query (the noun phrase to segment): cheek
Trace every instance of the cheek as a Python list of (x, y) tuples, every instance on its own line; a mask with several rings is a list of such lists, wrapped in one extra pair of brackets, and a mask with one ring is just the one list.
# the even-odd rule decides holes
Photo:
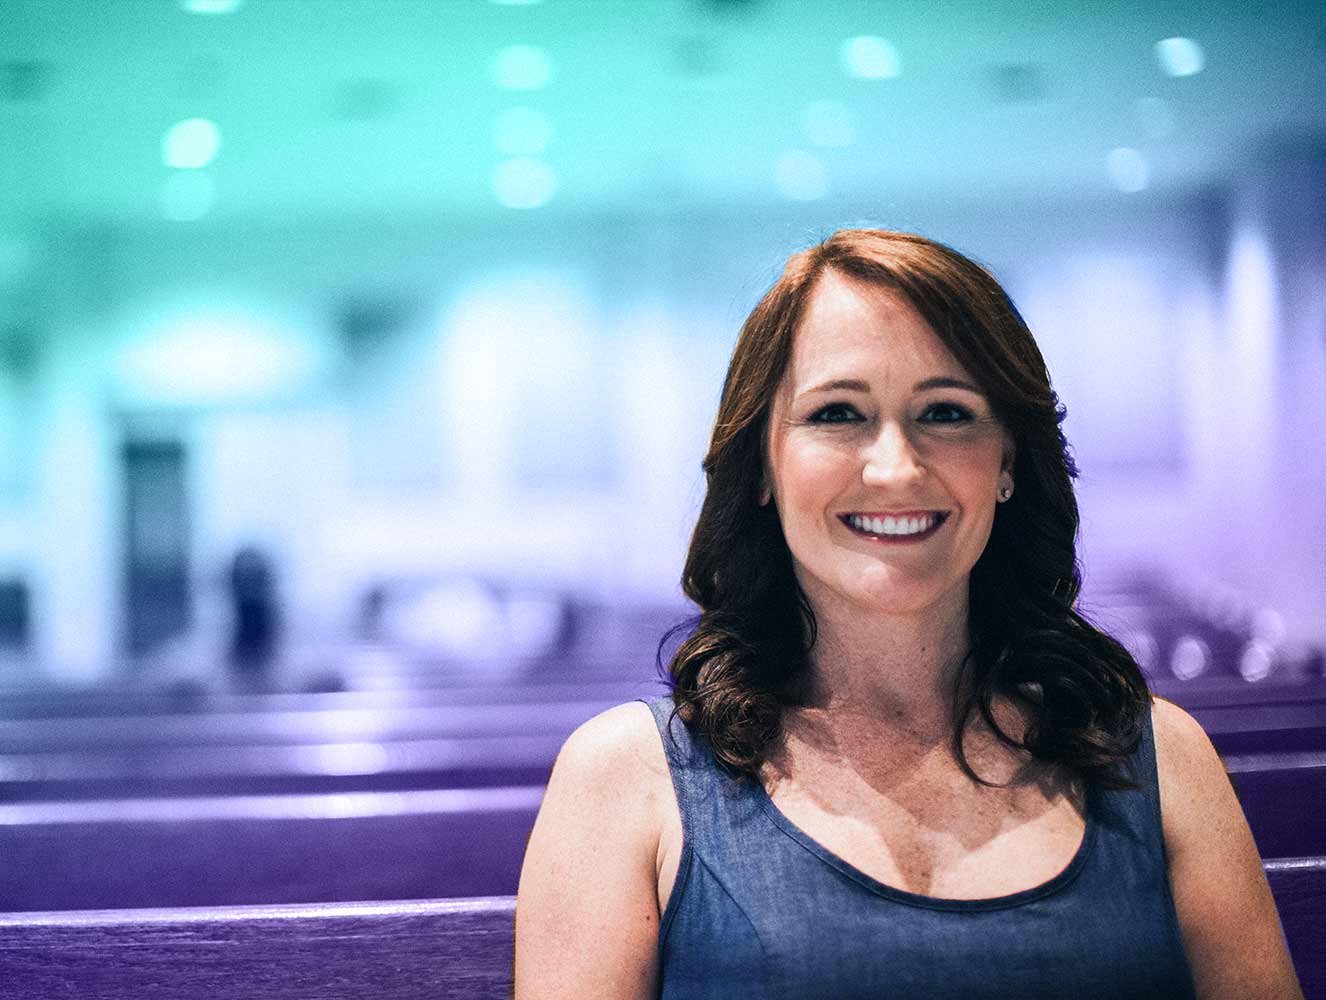
[(844, 481), (852, 476), (853, 458), (842, 449), (830, 447), (820, 442), (787, 440), (775, 458), (773, 482), (781, 507), (791, 510), (803, 510), (822, 505), (842, 488)]

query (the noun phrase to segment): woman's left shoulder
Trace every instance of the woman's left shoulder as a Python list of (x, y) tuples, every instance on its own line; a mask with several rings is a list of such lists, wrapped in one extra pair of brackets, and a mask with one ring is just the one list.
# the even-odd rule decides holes
[[(1171, 885), (1182, 934), (1200, 997), (1301, 997), (1257, 849), (1224, 765), (1205, 731), (1187, 711), (1158, 696), (1151, 703), (1163, 831)], [(1238, 921), (1228, 920), (1231, 913), (1241, 914)]]
[(1153, 697), (1151, 709), (1158, 781), (1166, 848), (1172, 863), (1193, 849), (1209, 852), (1214, 840), (1231, 841), (1223, 844), (1226, 849), (1239, 848), (1237, 854), (1246, 854), (1249, 847), (1255, 860), (1256, 851), (1228, 774), (1210, 739), (1198, 722), (1180, 706), (1163, 698)]
[(1151, 720), (1162, 803), (1178, 813), (1173, 817), (1178, 821), (1197, 800), (1230, 787), (1226, 770), (1208, 735), (1194, 717), (1172, 701), (1155, 695), (1151, 702)]

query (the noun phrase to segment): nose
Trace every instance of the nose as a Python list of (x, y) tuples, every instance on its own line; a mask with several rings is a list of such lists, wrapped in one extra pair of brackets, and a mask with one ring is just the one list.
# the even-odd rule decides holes
[(883, 423), (879, 433), (866, 447), (862, 475), (863, 483), (868, 486), (910, 484), (922, 478), (926, 472), (920, 456), (905, 432), (897, 423), (892, 421)]

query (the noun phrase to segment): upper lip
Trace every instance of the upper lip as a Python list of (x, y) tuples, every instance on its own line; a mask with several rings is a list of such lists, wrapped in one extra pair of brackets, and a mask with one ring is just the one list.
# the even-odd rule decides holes
[(851, 511), (843, 513), (841, 517), (852, 517), (856, 516), (867, 517), (921, 517), (933, 515), (942, 515), (947, 514), (947, 510), (937, 509), (909, 509), (898, 511)]

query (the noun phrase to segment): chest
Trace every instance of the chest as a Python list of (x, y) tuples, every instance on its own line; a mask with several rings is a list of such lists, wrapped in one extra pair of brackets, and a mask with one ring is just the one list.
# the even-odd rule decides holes
[(924, 762), (904, 773), (868, 777), (851, 769), (814, 761), (765, 784), (772, 807), (798, 832), (875, 881), (911, 893), (948, 899), (981, 899), (1011, 894), (1044, 884), (1066, 868), (1078, 852), (1086, 833), (1085, 797), (1069, 783), (1044, 774), (1037, 780), (1007, 775), (1003, 784), (993, 787), (974, 782), (959, 769), (944, 762)]
[(1018, 796), (991, 794), (967, 796), (946, 813), (935, 812), (936, 801), (919, 803), (878, 796), (850, 811), (838, 811), (832, 803), (786, 791), (770, 798), (781, 815), (810, 839), (872, 879), (905, 892), (950, 899), (980, 899), (1016, 893), (1045, 883), (1067, 867), (1084, 841), (1086, 816), (1067, 798), (1029, 802)]

